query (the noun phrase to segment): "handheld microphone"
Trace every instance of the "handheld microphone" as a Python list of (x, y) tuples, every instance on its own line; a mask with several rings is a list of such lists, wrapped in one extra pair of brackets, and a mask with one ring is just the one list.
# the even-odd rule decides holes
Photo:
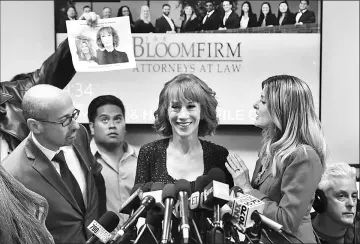
[(183, 179), (179, 179), (175, 184), (176, 194), (178, 197), (180, 210), (179, 214), (180, 220), (180, 229), (182, 233), (183, 241), (184, 244), (188, 243), (189, 242), (190, 232), (190, 228), (188, 216), (189, 216), (188, 198), (188, 194), (189, 196), (191, 191), (191, 186), (189, 182)]
[(284, 231), (284, 229), (282, 225), (270, 219), (262, 214), (256, 210), (251, 214), (251, 219), (255, 221), (255, 222), (259, 220), (260, 220), (261, 223), (270, 229), (274, 231), (279, 233)]
[(140, 206), (141, 198), (144, 189), (144, 185), (140, 183), (138, 184), (137, 184), (133, 187), (129, 198), (120, 206), (119, 213), (128, 214), (130, 215), (133, 210), (138, 208)]
[(86, 241), (86, 244), (93, 244), (98, 240), (99, 240), (103, 243), (105, 243), (109, 241), (112, 235), (108, 232), (112, 232), (117, 226), (119, 222), (119, 218), (117, 214), (111, 211), (107, 211), (99, 220), (99, 222), (93, 220), (87, 228), (94, 234)]
[(161, 243), (163, 244), (167, 244), (170, 239), (171, 229), (172, 211), (175, 203), (176, 197), (176, 192), (175, 185), (173, 184), (166, 184), (162, 192), (162, 200), (165, 205), (164, 218), (162, 235), (161, 239)]
[(151, 196), (147, 196), (141, 200), (141, 204), (139, 208), (133, 213), (116, 234), (110, 243), (111, 244), (115, 243), (120, 237), (124, 235), (125, 231), (130, 228), (134, 225), (136, 224), (136, 222), (141, 215), (145, 212), (152, 208), (155, 204), (155, 199)]

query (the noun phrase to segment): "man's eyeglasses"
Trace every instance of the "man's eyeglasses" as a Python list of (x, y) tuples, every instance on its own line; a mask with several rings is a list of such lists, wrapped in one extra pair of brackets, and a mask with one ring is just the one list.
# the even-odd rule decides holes
[(72, 115), (67, 117), (61, 122), (49, 121), (45, 120), (41, 120), (35, 119), (38, 121), (50, 123), (60, 124), (64, 127), (68, 126), (72, 121), (73, 119), (76, 120), (77, 120), (77, 119), (79, 115), (80, 111), (79, 109), (75, 109)]

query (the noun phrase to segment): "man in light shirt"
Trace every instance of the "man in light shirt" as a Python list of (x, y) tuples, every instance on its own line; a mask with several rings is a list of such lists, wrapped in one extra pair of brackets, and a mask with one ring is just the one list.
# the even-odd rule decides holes
[[(106, 192), (106, 205), (108, 210), (118, 213), (120, 207), (129, 197), (134, 184), (135, 179), (138, 153), (136, 149), (124, 140), (126, 130), (125, 117), (125, 107), (120, 99), (111, 95), (103, 95), (92, 100), (88, 108), (88, 116), (91, 133), (93, 137), (91, 144), (91, 150), (96, 159), (102, 166), (102, 174), (105, 180)], [(119, 214), (120, 221), (118, 226), (122, 226), (129, 217), (125, 214)]]
[(157, 19), (156, 18), (155, 28), (155, 32), (158, 33), (176, 33), (176, 27), (174, 21), (169, 17), (170, 11), (170, 5), (168, 4), (163, 4), (162, 9), (163, 16)]
[(311, 23), (315, 23), (315, 13), (312, 11), (308, 10), (309, 4), (309, 0), (301, 0), (299, 6), (299, 10), (295, 17), (296, 21), (295, 25), (301, 25)]
[(2, 163), (4, 168), (27, 188), (43, 196), (48, 201), (49, 210), (45, 225), (52, 235), (56, 244), (65, 243), (85, 243), (92, 234), (87, 228), (90, 223), (100, 217), (99, 207), (99, 200), (94, 173), (102, 165), (98, 166), (90, 150), (89, 138), (86, 129), (76, 122), (80, 111), (74, 107), (73, 101), (65, 91), (50, 85), (40, 84), (31, 88), (25, 93), (22, 103), (23, 114), (30, 133)]

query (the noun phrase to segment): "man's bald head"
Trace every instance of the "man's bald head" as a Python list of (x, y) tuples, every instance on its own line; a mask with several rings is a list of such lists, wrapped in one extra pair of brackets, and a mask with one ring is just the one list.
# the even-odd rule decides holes
[(22, 104), (23, 114), (26, 120), (30, 118), (42, 120), (47, 120), (51, 112), (55, 110), (65, 102), (71, 100), (70, 96), (62, 90), (54, 86), (43, 84), (34, 86), (27, 91), (24, 96)]

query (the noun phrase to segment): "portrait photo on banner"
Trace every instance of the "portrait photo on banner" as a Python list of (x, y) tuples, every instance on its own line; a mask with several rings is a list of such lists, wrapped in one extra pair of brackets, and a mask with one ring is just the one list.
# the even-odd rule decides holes
[(74, 66), (77, 72), (95, 72), (117, 70), (135, 68), (136, 64), (133, 49), (132, 39), (128, 17), (118, 17), (116, 18), (100, 19), (95, 27), (87, 25), (86, 20), (66, 21), (68, 40)]

